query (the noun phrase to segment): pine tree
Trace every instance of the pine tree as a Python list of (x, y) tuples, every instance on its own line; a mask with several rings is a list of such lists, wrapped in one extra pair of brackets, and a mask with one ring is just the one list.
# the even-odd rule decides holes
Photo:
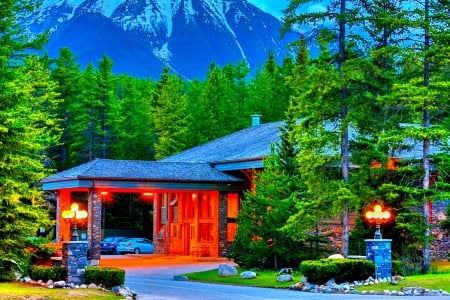
[(55, 86), (50, 79), (48, 71), (42, 65), (36, 56), (28, 56), (23, 52), (28, 49), (35, 49), (40, 47), (45, 38), (40, 36), (34, 39), (26, 35), (21, 26), (22, 17), (31, 12), (35, 7), (34, 1), (1, 1), (0, 8), (0, 142), (2, 146), (0, 152), (0, 238), (2, 242), (0, 246), (0, 280), (11, 279), (16, 271), (24, 271), (31, 255), (26, 249), (30, 242), (29, 237), (35, 236), (37, 231), (41, 227), (49, 229), (51, 225), (49, 217), (43, 206), (42, 194), (38, 186), (39, 181), (46, 176), (45, 163), (49, 163), (47, 149), (59, 139), (58, 132), (59, 124), (52, 111), (58, 104)]
[(164, 83), (161, 87), (160, 94), (153, 113), (155, 133), (157, 139), (154, 146), (155, 152), (155, 159), (160, 159), (179, 152), (185, 149), (187, 133), (187, 124), (188, 117), (186, 114), (186, 105), (187, 101), (183, 91), (183, 87), (181, 79), (175, 75), (169, 75)]

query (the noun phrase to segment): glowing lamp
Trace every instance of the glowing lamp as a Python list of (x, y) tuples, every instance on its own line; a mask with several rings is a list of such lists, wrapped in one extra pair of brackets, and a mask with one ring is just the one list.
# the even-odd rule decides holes
[(382, 205), (378, 204), (377, 204), (373, 206), (373, 210), (370, 210), (366, 211), (365, 215), (364, 215), (367, 222), (371, 223), (376, 224), (375, 239), (382, 239), (381, 231), (380, 228), (381, 224), (390, 221), (391, 217), (391, 213), (387, 210), (383, 210), (383, 209)]
[(77, 221), (79, 220), (86, 219), (88, 215), (87, 211), (85, 210), (79, 210), (79, 205), (76, 203), (72, 203), (70, 209), (71, 210), (63, 210), (61, 214), (62, 218), (68, 222), (73, 226), (72, 236), (72, 240), (76, 241), (78, 240)]

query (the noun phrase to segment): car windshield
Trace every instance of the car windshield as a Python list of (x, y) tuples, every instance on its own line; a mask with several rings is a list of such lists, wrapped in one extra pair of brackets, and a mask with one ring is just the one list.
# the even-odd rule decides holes
[(112, 237), (107, 237), (102, 240), (105, 242), (110, 242), (114, 240)]

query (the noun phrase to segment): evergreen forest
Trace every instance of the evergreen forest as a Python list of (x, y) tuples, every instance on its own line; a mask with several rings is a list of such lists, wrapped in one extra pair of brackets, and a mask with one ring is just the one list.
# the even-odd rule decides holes
[[(449, 81), (450, 2), (433, 0), (402, 1), (328, 0), (327, 10), (311, 13), (300, 9), (309, 0), (291, 0), (284, 13), (282, 34), (309, 24), (322, 25), (312, 40), (299, 36), (299, 41), (290, 46), (291, 54), (278, 64), (272, 51), (253, 77), (245, 61), (220, 67), (212, 61), (204, 80), (185, 80), (164, 67), (158, 80), (111, 73), (114, 62), (106, 56), (83, 69), (77, 63), (77, 55), (64, 47), (57, 58), (49, 58), (42, 50), (48, 39), (47, 33), (31, 37), (23, 26), (23, 19), (39, 5), (31, 0), (9, 0), (0, 2), (0, 182), (0, 237), (4, 242), (0, 248), (0, 273), (4, 277), (25, 259), (22, 247), (39, 228), (51, 226), (38, 182), (49, 174), (70, 168), (96, 158), (156, 160), (250, 126), (251, 115), (260, 114), (262, 122), (285, 120), (280, 143), (273, 148), (273, 155), (266, 160), (266, 170), (257, 176), (254, 192), (247, 193), (242, 205), (238, 231), (231, 255), (244, 265), (255, 265), (265, 259), (268, 265), (284, 265), (299, 260), (295, 253), (319, 257), (323, 242), (318, 230), (321, 220), (330, 217), (337, 217), (342, 225), (340, 254), (346, 255), (354, 251), (352, 239), (360, 240), (371, 232), (361, 220), (357, 219), (356, 229), (350, 233), (350, 215), (365, 210), (370, 203), (378, 200), (393, 209), (395, 220), (387, 229), (387, 237), (396, 236), (395, 255), (409, 258), (427, 272), (430, 261), (430, 202), (448, 200), (448, 187)], [(400, 153), (411, 148), (413, 143), (420, 144), (420, 153), (405, 160), (391, 161)], [(317, 57), (309, 56), (310, 46), (319, 49)]]

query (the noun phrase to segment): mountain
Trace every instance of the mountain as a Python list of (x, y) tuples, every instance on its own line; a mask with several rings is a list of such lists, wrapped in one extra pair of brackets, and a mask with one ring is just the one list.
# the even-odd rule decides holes
[(279, 39), (281, 25), (281, 21), (244, 0), (46, 0), (37, 13), (30, 17), (26, 25), (30, 31), (35, 33), (50, 30), (50, 40), (46, 48), (50, 57), (58, 57), (60, 48), (67, 47), (78, 57), (78, 61), (83, 68), (89, 63), (97, 64), (104, 54), (114, 61), (113, 72), (118, 73), (126, 73), (132, 76), (158, 78), (164, 66), (168, 66), (171, 70), (187, 79), (200, 78), (205, 76), (211, 63), (215, 63), (220, 66), (245, 60), (253, 72), (266, 61), (269, 51), (273, 50), (280, 62), (287, 54), (287, 44), (294, 38)]

